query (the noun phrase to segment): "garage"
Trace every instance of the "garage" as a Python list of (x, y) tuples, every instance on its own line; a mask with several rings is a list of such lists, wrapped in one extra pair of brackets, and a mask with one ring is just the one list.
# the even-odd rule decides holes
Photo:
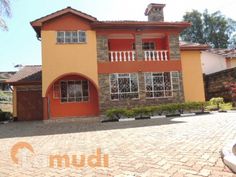
[(27, 65), (22, 68), (17, 72), (10, 78), (6, 81), (12, 86), (13, 94), (13, 117), (20, 121), (24, 121), (41, 120), (43, 119), (43, 109), (42, 88), (42, 69), (40, 65)]
[(23, 121), (42, 120), (43, 116), (43, 105), (42, 98), (41, 94), (42, 94), (41, 88), (40, 88), (37, 86), (25, 86), (23, 87), (16, 87), (17, 93), (17, 120), (22, 121)]

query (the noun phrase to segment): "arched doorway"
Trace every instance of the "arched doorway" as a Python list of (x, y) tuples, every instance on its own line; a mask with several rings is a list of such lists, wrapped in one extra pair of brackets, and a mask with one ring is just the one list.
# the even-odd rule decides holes
[(98, 96), (98, 92), (97, 88), (93, 82), (88, 78), (79, 74), (73, 74), (67, 74), (60, 77), (53, 82), (50, 86), (47, 91), (47, 99), (48, 103), (47, 105), (48, 113), (48, 117), (52, 119), (58, 118), (77, 117), (82, 117), (97, 116), (99, 113)]

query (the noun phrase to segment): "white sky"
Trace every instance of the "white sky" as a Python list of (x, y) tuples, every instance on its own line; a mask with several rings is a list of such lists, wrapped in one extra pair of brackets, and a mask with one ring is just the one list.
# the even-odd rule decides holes
[(41, 17), (49, 14), (66, 7), (70, 6), (84, 12), (96, 17), (100, 20), (147, 20), (147, 18), (144, 14), (145, 9), (149, 3), (162, 3), (166, 4), (164, 11), (165, 21), (181, 21), (185, 12), (195, 9), (201, 12), (206, 8), (211, 13), (220, 10), (225, 16), (236, 20), (236, 0), (180, 0), (176, 1), (172, 0), (100, 0), (11, 0), (12, 4), (12, 18), (6, 20), (9, 28), (9, 32), (0, 31), (0, 71), (14, 70), (14, 65), (19, 64), (27, 65), (28, 64), (41, 64), (41, 43), (36, 39), (34, 31), (30, 25), (29, 22)]

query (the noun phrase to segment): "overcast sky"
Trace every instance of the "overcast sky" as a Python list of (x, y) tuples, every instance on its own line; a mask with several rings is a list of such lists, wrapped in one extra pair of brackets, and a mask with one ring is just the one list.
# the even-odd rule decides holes
[(95, 17), (99, 20), (148, 20), (144, 13), (146, 6), (150, 3), (162, 3), (166, 4), (164, 11), (165, 21), (181, 21), (184, 13), (193, 9), (197, 9), (201, 12), (207, 8), (210, 13), (220, 10), (225, 16), (236, 20), (236, 0), (174, 0), (122, 0), (10, 0), (12, 8), (12, 17), (6, 21), (10, 31), (0, 31), (0, 71), (9, 71), (14, 70), (14, 65), (19, 64), (27, 65), (32, 64), (41, 64), (41, 43), (36, 39), (36, 35), (29, 22), (46, 15), (69, 6), (89, 14)]

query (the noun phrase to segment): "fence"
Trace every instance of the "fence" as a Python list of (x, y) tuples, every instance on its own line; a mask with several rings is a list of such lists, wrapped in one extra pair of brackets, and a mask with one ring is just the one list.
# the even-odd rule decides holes
[(204, 75), (205, 90), (206, 100), (208, 100), (214, 97), (223, 97), (226, 102), (231, 101), (232, 101), (232, 93), (230, 93), (230, 91), (226, 89), (224, 83), (227, 82), (236, 82), (236, 67), (234, 68), (233, 68), (221, 71), (207, 75)]

